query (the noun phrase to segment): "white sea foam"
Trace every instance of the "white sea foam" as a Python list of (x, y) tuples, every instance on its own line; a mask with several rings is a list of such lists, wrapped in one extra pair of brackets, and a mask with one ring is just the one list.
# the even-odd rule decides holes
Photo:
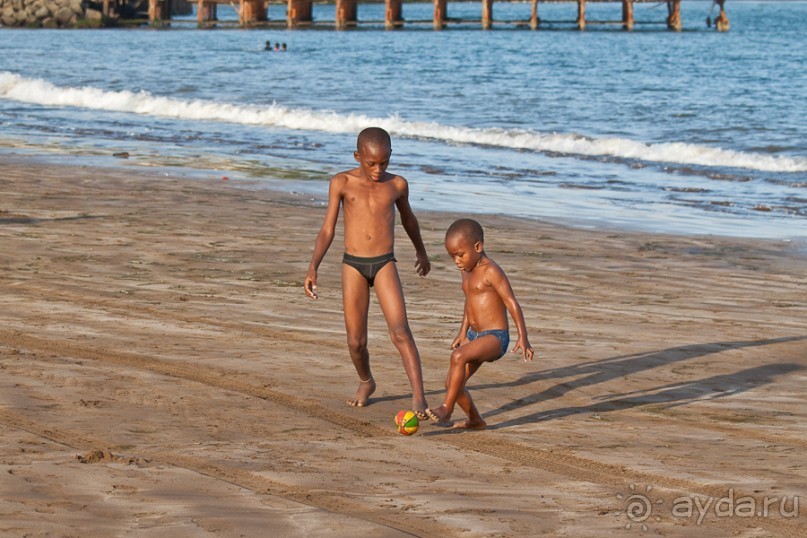
[(713, 167), (730, 167), (772, 172), (807, 172), (807, 158), (767, 155), (678, 142), (664, 143), (647, 143), (621, 138), (593, 138), (561, 133), (542, 133), (529, 130), (452, 126), (431, 122), (408, 121), (399, 117), (375, 118), (357, 114), (342, 114), (331, 111), (290, 108), (275, 104), (265, 106), (232, 104), (201, 100), (188, 100), (156, 96), (147, 92), (109, 91), (92, 87), (59, 87), (45, 80), (26, 78), (10, 72), (0, 72), (0, 98), (49, 106), (66, 106), (192, 120), (218, 121), (251, 125), (263, 125), (298, 130), (351, 133), (371, 125), (383, 127), (395, 135), (453, 143), (474, 144), (566, 154), (634, 159), (642, 161)]

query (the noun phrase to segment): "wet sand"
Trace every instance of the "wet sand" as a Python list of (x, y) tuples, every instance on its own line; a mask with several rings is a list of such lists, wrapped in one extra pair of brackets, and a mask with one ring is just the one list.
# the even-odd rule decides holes
[[(455, 432), (424, 423), (417, 434), (407, 438), (394, 432), (393, 415), (410, 404), (408, 383), (375, 301), (371, 304), (370, 347), (378, 389), (369, 408), (345, 407), (358, 382), (346, 352), (339, 286), (341, 239), (338, 235), (321, 268), (318, 302), (305, 298), (301, 285), (324, 208), (304, 196), (251, 188), (245, 182), (183, 178), (181, 173), (47, 164), (31, 158), (3, 156), (0, 165), (0, 282), (3, 292), (0, 333), (0, 536), (538, 536), (662, 535), (667, 536), (803, 536), (807, 529), (803, 513), (807, 488), (807, 264), (799, 243), (571, 229), (548, 223), (484, 216), (487, 253), (505, 268), (524, 310), (537, 358), (530, 364), (509, 357), (482, 368), (469, 387), (490, 428), (483, 432)], [(460, 322), (462, 299), (459, 275), (441, 246), (444, 230), (458, 214), (417, 212), (434, 269), (426, 279), (415, 275), (413, 250), (400, 226), (397, 253), (412, 327), (421, 353), (429, 403), (440, 405), (451, 342)]]

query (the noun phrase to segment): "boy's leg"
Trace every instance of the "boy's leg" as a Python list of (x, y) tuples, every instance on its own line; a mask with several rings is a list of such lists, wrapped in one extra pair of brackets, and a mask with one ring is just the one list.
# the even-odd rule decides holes
[[(451, 355), (446, 394), (443, 404), (438, 408), (430, 410), (438, 422), (444, 423), (449, 421), (455, 405), (463, 394), (469, 373), (474, 373), (482, 363), (496, 360), (501, 354), (501, 343), (494, 335), (485, 335), (454, 350)], [(471, 411), (472, 400), (467, 410), (463, 408), (466, 412)]]
[[(456, 401), (456, 405), (462, 409), (469, 418), (465, 422), (453, 424), (455, 428), (482, 429), (486, 428), (486, 423), (477, 409), (467, 388), (467, 383), (470, 378), (480, 367), (481, 363), (474, 362), (469, 364), (466, 369), (465, 385), (462, 391)], [(445, 381), (448, 383), (448, 379)]]
[(367, 343), (367, 320), (369, 304), (369, 286), (366, 279), (353, 267), (342, 264), (342, 286), (344, 315), (349, 353), (360, 380), (359, 386), (353, 398), (347, 400), (347, 405), (361, 407), (366, 406), (370, 397), (377, 387), (371, 373)]
[(374, 285), (379, 302), (381, 308), (388, 326), (391, 340), (401, 355), (404, 368), (410, 382), (413, 391), (412, 402), (412, 409), (422, 416), (427, 407), (424, 390), (421, 362), (420, 356), (408, 323), (404, 298), (396, 263), (392, 261), (383, 267), (377, 274), (374, 281)]

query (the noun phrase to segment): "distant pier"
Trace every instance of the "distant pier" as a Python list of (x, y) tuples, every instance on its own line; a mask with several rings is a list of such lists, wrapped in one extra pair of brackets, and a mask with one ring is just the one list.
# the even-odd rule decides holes
[[(554, 2), (577, 2), (576, 18), (567, 20), (542, 20), (539, 14), (539, 0), (533, 0), (529, 19), (519, 20), (495, 20), (493, 14), (493, 0), (481, 0), (480, 19), (454, 19), (447, 17), (448, 0), (433, 0), (433, 18), (429, 20), (404, 20), (402, 16), (403, 0), (385, 0), (385, 17), (383, 21), (358, 21), (358, 0), (335, 0), (334, 20), (317, 22), (313, 18), (313, 0), (287, 0), (286, 20), (267, 20), (268, 4), (266, 0), (197, 0), (197, 22), (200, 27), (211, 27), (220, 24), (217, 20), (217, 4), (230, 4), (238, 13), (238, 25), (242, 27), (275, 27), (282, 26), (290, 28), (319, 27), (328, 26), (338, 29), (344, 29), (366, 24), (383, 24), (385, 28), (390, 30), (410, 25), (430, 25), (436, 30), (441, 30), (452, 24), (479, 24), (482, 29), (489, 29), (496, 23), (524, 26), (537, 30), (544, 26), (566, 25), (583, 31), (590, 25), (612, 25), (630, 31), (638, 24), (664, 24), (669, 30), (682, 31), (681, 10), (681, 0), (666, 0), (668, 14), (663, 21), (634, 21), (633, 0), (589, 0), (593, 2), (622, 3), (621, 18), (617, 20), (587, 20), (586, 13), (587, 0), (550, 0)], [(151, 25), (158, 26), (169, 24), (172, 0), (149, 0), (148, 18)], [(713, 25), (719, 31), (729, 31), (730, 24), (724, 6), (726, 0), (715, 0), (711, 8), (719, 7), (719, 13), (712, 22), (710, 13), (706, 25)]]

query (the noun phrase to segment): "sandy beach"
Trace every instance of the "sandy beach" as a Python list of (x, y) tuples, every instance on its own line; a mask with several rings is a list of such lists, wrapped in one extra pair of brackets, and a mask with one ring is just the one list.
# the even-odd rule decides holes
[[(317, 302), (304, 297), (302, 283), (324, 208), (309, 197), (254, 188), (244, 181), (184, 177), (180, 171), (59, 165), (21, 156), (3, 156), (0, 165), (0, 373), (0, 536), (163, 537), (230, 536), (638, 536), (804, 536), (807, 531), (807, 262), (804, 243), (570, 229), (550, 223), (484, 216), (487, 253), (506, 270), (525, 314), (537, 357), (532, 364), (508, 357), (481, 369), (468, 386), (490, 427), (484, 432), (456, 432), (424, 423), (412, 438), (395, 433), (392, 417), (411, 401), (408, 383), (376, 302), (371, 303), (370, 348), (378, 390), (367, 409), (343, 405), (358, 383), (346, 350), (340, 291), (341, 235), (321, 266)], [(431, 406), (441, 403), (450, 345), (461, 319), (460, 277), (441, 245), (446, 227), (461, 214), (419, 212), (415, 207), (433, 266), (427, 278), (415, 275), (413, 250), (400, 226), (396, 252)]]

